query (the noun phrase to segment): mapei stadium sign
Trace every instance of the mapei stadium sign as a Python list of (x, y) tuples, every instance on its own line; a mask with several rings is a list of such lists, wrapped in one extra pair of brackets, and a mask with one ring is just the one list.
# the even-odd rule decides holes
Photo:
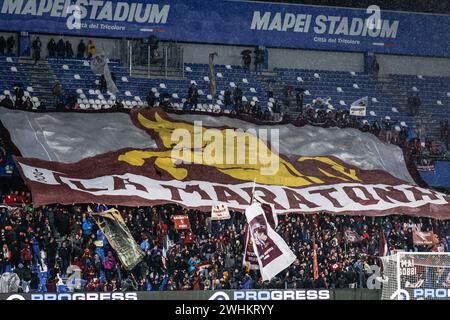
[[(247, 208), (254, 188), (256, 195), (264, 201), (273, 204), (277, 213), (296, 212), (308, 213), (321, 212), (375, 215), (398, 214), (413, 214), (443, 218), (450, 214), (450, 197), (435, 191), (421, 188), (382, 170), (364, 170), (332, 155), (335, 150), (323, 151), (329, 155), (306, 156), (291, 150), (289, 154), (280, 153), (277, 139), (269, 139), (266, 129), (254, 124), (253, 129), (245, 131), (231, 127), (202, 126), (198, 121), (190, 122), (190, 118), (180, 115), (176, 120), (157, 107), (149, 110), (134, 110), (129, 113), (130, 121), (117, 122), (113, 125), (129, 132), (137, 128), (155, 142), (153, 148), (123, 148), (84, 157), (76, 163), (65, 163), (26, 157), (14, 157), (25, 183), (31, 188), (34, 206), (56, 203), (68, 204), (79, 203), (100, 203), (112, 205), (144, 206), (174, 202), (189, 208), (208, 210), (217, 203), (226, 203), (229, 208), (243, 211)], [(383, 154), (401, 152), (392, 146), (386, 145), (370, 135), (363, 135), (355, 130), (349, 132), (367, 140), (365, 144)], [(19, 126), (25, 113), (16, 111), (0, 114), (0, 118), (12, 133), (12, 140), (25, 139), (15, 135), (14, 124)], [(76, 115), (71, 114), (72, 123), (65, 123), (64, 129), (51, 127), (56, 121), (51, 121), (45, 129), (59, 137), (66, 130), (81, 131)], [(294, 127), (274, 136), (281, 141), (294, 141), (288, 146), (293, 148), (302, 138), (295, 135)], [(322, 138), (330, 144), (326, 137), (337, 134), (335, 130), (322, 130), (324, 138), (310, 137), (317, 153)], [(103, 119), (111, 119), (103, 114), (91, 114), (85, 121), (92, 121), (91, 127), (101, 126)], [(345, 155), (349, 155), (348, 142), (343, 138), (330, 148), (343, 149)], [(71, 150), (70, 146), (61, 144), (62, 139), (58, 139), (58, 149)], [(26, 154), (31, 143), (18, 147)], [(365, 163), (364, 155), (354, 153), (354, 157)], [(116, 140), (122, 139), (122, 132), (117, 132)], [(221, 122), (210, 116), (203, 119)], [(44, 156), (54, 151), (46, 148)], [(401, 170), (401, 160), (397, 166)], [(310, 136), (313, 129), (308, 129)]]
[(313, 6), (276, 4), (225, 0), (210, 1), (196, 0), (132, 0), (112, 1), (90, 0), (0, 0), (0, 30), (25, 31), (36, 33), (49, 33), (113, 37), (136, 37), (143, 38), (153, 34), (164, 40), (241, 45), (261, 45), (276, 47), (353, 51), (370, 51), (384, 53), (449, 56), (450, 34), (437, 31), (447, 29), (450, 24), (450, 16), (419, 14)]

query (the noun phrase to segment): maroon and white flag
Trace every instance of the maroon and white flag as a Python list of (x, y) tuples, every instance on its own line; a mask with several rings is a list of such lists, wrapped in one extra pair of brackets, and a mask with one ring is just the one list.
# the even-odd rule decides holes
[(414, 230), (413, 233), (413, 243), (416, 245), (434, 245), (439, 243), (439, 241), (436, 235), (433, 231), (423, 232), (418, 231)]
[(269, 281), (280, 272), (287, 268), (296, 260), (296, 256), (294, 254), (279, 234), (274, 231), (267, 220), (264, 210), (260, 202), (255, 202), (246, 209), (245, 213), (249, 228), (248, 227), (248, 232), (253, 244), (253, 249), (256, 254), (260, 271), (263, 281)]
[[(257, 256), (254, 250), (252, 238), (250, 237), (248, 223), (245, 227), (245, 243), (244, 252), (243, 265), (248, 267), (252, 270), (259, 270), (259, 265)], [(274, 230), (278, 227), (278, 218), (275, 210), (271, 204), (265, 203), (260, 199), (257, 196), (254, 200), (260, 203), (265, 215), (265, 217), (270, 227)]]
[(357, 243), (361, 241), (361, 239), (360, 235), (355, 232), (355, 231), (348, 229), (344, 231), (344, 233), (345, 241), (351, 243)]

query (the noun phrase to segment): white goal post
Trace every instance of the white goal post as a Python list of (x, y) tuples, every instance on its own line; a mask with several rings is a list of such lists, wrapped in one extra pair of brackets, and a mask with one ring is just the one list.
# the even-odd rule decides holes
[(450, 252), (397, 252), (396, 254), (384, 257), (380, 257), (383, 263), (382, 278), (382, 300), (450, 300)]

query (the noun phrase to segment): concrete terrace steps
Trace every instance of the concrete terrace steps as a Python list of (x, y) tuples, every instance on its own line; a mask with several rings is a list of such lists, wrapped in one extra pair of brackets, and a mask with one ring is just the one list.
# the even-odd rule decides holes
[(378, 77), (378, 81), (381, 85), (382, 91), (389, 96), (394, 103), (396, 108), (403, 113), (408, 113), (406, 105), (408, 95), (398, 84), (397, 82), (388, 75), (386, 76), (382, 76)]
[[(410, 114), (407, 105), (408, 93), (401, 87), (397, 80), (388, 75), (389, 76), (385, 76), (379, 77), (378, 81), (382, 86), (384, 93), (390, 96), (392, 101), (396, 104), (396, 106), (400, 113), (405, 114)], [(426, 110), (424, 104), (419, 110), (416, 116), (411, 117), (411, 119), (413, 126), (418, 127), (421, 123), (425, 128), (425, 136), (431, 138), (433, 141), (438, 142), (440, 141), (440, 131), (439, 124), (433, 117), (428, 110)]]
[[(136, 67), (132, 68), (131, 72), (131, 76), (136, 78), (155, 79), (181, 80), (186, 79), (183, 76), (183, 71), (181, 68), (169, 67), (166, 72), (162, 67), (157, 66), (153, 66), (149, 68), (145, 67)], [(121, 67), (126, 68), (126, 65)]]
[(53, 87), (55, 83), (58, 79), (54, 73), (49, 63), (45, 60), (39, 61), (35, 64), (33, 59), (25, 58), (20, 58), (19, 63), (22, 70), (28, 81), (29, 85), (33, 87), (35, 93), (40, 100), (44, 101), (48, 104), (54, 100), (53, 91)]

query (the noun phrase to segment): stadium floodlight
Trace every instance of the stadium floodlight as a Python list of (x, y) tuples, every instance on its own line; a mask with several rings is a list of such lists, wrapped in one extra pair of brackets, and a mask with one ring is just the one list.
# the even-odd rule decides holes
[(398, 252), (393, 255), (381, 257), (383, 265), (382, 300), (450, 300), (450, 252)]

